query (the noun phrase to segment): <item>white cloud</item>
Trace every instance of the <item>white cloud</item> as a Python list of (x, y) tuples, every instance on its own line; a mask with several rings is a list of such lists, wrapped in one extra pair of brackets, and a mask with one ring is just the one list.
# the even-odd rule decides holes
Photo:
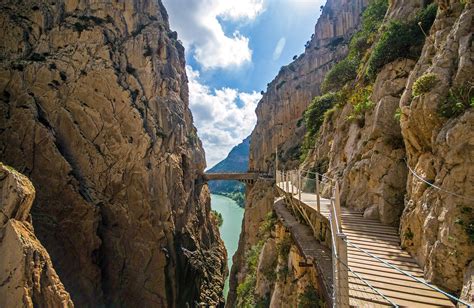
[(280, 38), (274, 50), (273, 55), (273, 59), (274, 61), (279, 59), (286, 44), (286, 39), (287, 38), (284, 37)]
[(251, 21), (264, 11), (264, 0), (241, 0), (237, 1), (231, 0), (165, 0), (165, 5), (170, 15), (170, 22), (173, 29), (177, 31), (187, 50), (192, 52), (195, 59), (201, 64), (204, 69), (210, 69), (236, 67), (251, 61), (252, 56), (252, 52), (249, 46), (249, 39), (235, 30), (231, 36), (226, 35), (222, 26), (218, 20), (245, 21)]
[(201, 139), (206, 152), (208, 167), (211, 167), (221, 160), (225, 158), (229, 151), (251, 133), (256, 121), (255, 109), (259, 100), (261, 99), (261, 95), (255, 91), (251, 93), (239, 92), (238, 90), (230, 88), (224, 88), (211, 90), (209, 87), (201, 83), (199, 79), (199, 72), (194, 70), (189, 65), (186, 68), (189, 81), (190, 103), (190, 107), (193, 113), (199, 136)]

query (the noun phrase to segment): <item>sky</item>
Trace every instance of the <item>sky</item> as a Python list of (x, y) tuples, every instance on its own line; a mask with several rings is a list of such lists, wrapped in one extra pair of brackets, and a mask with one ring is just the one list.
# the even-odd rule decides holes
[(266, 91), (267, 84), (275, 77), (281, 66), (289, 64), (294, 56), (304, 52), (304, 46), (314, 32), (314, 27), (320, 14), (320, 6), (325, 4), (325, 0), (162, 0), (167, 9), (172, 30), (176, 31), (186, 50), (186, 69), (189, 81), (190, 107), (194, 117), (194, 122), (206, 153), (207, 167), (211, 167), (226, 157), (229, 151), (251, 133), (256, 123), (255, 109), (261, 97), (260, 91)]

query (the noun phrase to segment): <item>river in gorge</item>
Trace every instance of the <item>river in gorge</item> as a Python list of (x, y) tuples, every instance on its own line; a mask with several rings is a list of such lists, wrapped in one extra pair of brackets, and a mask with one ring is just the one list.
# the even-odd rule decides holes
[[(223, 225), (219, 228), (221, 237), (223, 239), (228, 255), (228, 267), (230, 272), (232, 264), (232, 258), (238, 247), (239, 238), (241, 230), (241, 224), (244, 213), (244, 209), (238, 206), (234, 200), (220, 195), (211, 194), (211, 208), (221, 214), (223, 218)], [(229, 277), (227, 277), (224, 289), (224, 295), (226, 298), (229, 288)]]

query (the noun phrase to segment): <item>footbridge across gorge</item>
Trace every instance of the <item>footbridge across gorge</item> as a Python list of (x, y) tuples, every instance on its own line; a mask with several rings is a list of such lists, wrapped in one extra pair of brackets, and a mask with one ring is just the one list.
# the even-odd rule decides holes
[(235, 172), (224, 172), (220, 173), (204, 173), (202, 179), (204, 182), (216, 180), (236, 180), (246, 184), (252, 184), (260, 178), (268, 179), (272, 177), (264, 173), (256, 172), (243, 172), (239, 173)]

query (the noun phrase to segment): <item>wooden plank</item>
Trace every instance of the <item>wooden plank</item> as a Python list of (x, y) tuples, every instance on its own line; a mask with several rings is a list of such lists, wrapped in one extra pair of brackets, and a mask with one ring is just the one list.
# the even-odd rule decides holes
[[(349, 261), (349, 265), (352, 268), (357, 272), (357, 269), (361, 268), (365, 269), (374, 270), (380, 271), (381, 273), (386, 272), (391, 272), (395, 271), (395, 270), (381, 263), (369, 262), (364, 263), (358, 262), (353, 262), (351, 258)], [(411, 274), (414, 276), (419, 278), (423, 278), (423, 274), (425, 274), (419, 268), (414, 271), (409, 267), (404, 266), (399, 264), (398, 268)]]
[[(402, 306), (415, 307), (430, 307), (434, 306), (453, 307), (453, 305), (446, 296), (411, 278), (386, 265), (354, 247), (348, 246), (348, 263), (351, 268), (376, 288)], [(381, 224), (378, 220), (363, 218), (363, 213), (341, 207), (337, 214), (341, 217), (343, 230), (350, 242), (383, 260), (419, 278), (423, 278), (423, 271), (409, 254), (401, 248), (399, 235), (396, 227)], [(387, 306), (381, 296), (369, 288), (357, 278), (351, 277), (350, 290), (350, 306), (365, 307)], [(308, 210), (317, 212), (317, 198), (316, 194), (301, 192), (301, 206)], [(319, 212), (327, 218), (330, 213), (329, 200), (321, 197), (320, 202), (321, 208)], [(292, 199), (299, 203), (297, 196), (289, 195)]]
[[(396, 297), (396, 295), (392, 295), (386, 292), (398, 292), (402, 294), (405, 293), (410, 294), (414, 294), (420, 296), (424, 296), (433, 298), (437, 298), (444, 301), (446, 298), (444, 295), (431, 289), (416, 289), (416, 288), (399, 285), (395, 285), (391, 284), (391, 285), (378, 282), (370, 282), (371, 285), (382, 293), (382, 294)], [(351, 285), (358, 285), (365, 286), (364, 282), (360, 280), (351, 280)]]
[[(375, 267), (384, 268), (388, 268), (388, 266), (374, 259), (371, 260), (366, 258), (357, 258), (357, 256), (351, 255), (349, 259), (349, 264), (350, 266), (355, 265), (353, 266), (359, 265), (363, 266), (367, 265), (371, 265)], [(402, 270), (409, 272), (417, 273), (419, 274), (423, 274), (423, 272), (418, 266), (416, 263), (410, 263), (391, 260), (389, 264), (396, 266)]]

